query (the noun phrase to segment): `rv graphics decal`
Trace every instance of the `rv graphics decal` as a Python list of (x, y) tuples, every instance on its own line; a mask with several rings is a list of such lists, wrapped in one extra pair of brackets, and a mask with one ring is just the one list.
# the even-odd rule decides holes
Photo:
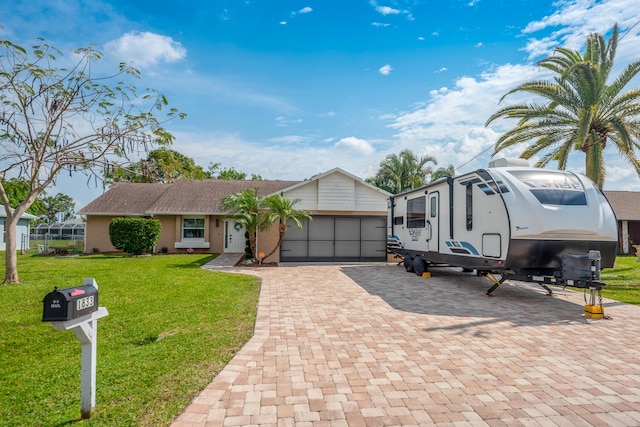
[(408, 229), (409, 234), (410, 234), (412, 242), (413, 241), (419, 241), (419, 239), (421, 235), (422, 229), (416, 228), (410, 228), (412, 229)]
[(447, 246), (452, 253), (474, 255), (479, 256), (479, 252), (473, 245), (468, 242), (464, 241), (457, 241), (449, 240), (445, 242)]

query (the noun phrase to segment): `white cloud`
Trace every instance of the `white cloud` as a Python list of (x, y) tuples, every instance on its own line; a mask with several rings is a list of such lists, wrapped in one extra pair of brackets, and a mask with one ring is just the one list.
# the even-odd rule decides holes
[(385, 76), (389, 75), (393, 69), (391, 65), (387, 64), (383, 66), (378, 70), (380, 74), (384, 75)]
[(440, 73), (448, 70), (447, 69), (446, 67), (442, 67), (440, 68), (433, 73)]
[(400, 10), (396, 9), (386, 6), (375, 6), (376, 11), (385, 16), (388, 15), (394, 15), (399, 14), (402, 12)]
[[(491, 72), (484, 73), (479, 78), (465, 77), (459, 78), (452, 89), (444, 87), (430, 92), (430, 98), (426, 104), (409, 112), (396, 116), (389, 127), (396, 130), (396, 142), (390, 152), (396, 152), (404, 148), (409, 148), (416, 152), (422, 151), (435, 157), (441, 166), (452, 165), (458, 167), (481, 155), (478, 159), (470, 162), (465, 168), (485, 167), (488, 163), (492, 145), (497, 139), (500, 133), (506, 129), (509, 123), (496, 122), (486, 129), (484, 124), (488, 117), (499, 108), (498, 102), (501, 96), (520, 82), (541, 77), (538, 68), (533, 66), (506, 64)], [(515, 95), (509, 102), (519, 101)]]
[(280, 21), (279, 24), (282, 25), (287, 25), (287, 22), (285, 21)]
[[(531, 37), (524, 50), (528, 52), (531, 59), (541, 55), (548, 55), (554, 47), (562, 46), (572, 49), (581, 49), (588, 34), (595, 32), (602, 34), (607, 34), (616, 22), (622, 30), (630, 28), (637, 23), (638, 15), (629, 11), (638, 9), (638, 0), (610, 0), (606, 1), (586, 0), (565, 0), (558, 3), (558, 7), (554, 13), (538, 21), (534, 21), (528, 24), (523, 31), (523, 34), (530, 35), (548, 29), (553, 29), (550, 33), (540, 38)], [(639, 33), (640, 27), (636, 25), (635, 30), (625, 37), (624, 43), (620, 42), (618, 52), (624, 56), (629, 55), (637, 59), (637, 46), (640, 41)]]
[(373, 21), (371, 25), (375, 27), (387, 27), (391, 25), (387, 23), (374, 22)]
[(312, 8), (307, 6), (299, 10), (298, 13), (304, 14), (312, 12), (313, 10)]
[(343, 148), (359, 152), (363, 154), (371, 154), (375, 152), (375, 150), (370, 143), (365, 140), (354, 137), (349, 137), (339, 140), (334, 146), (337, 148)]
[(121, 37), (105, 44), (105, 51), (116, 57), (118, 60), (133, 64), (139, 67), (144, 67), (156, 65), (161, 62), (165, 62), (169, 63), (176, 62), (184, 58), (188, 51), (178, 42), (174, 41), (169, 37), (147, 32), (136, 32), (132, 31), (125, 34)]
[(478, 48), (483, 47), (483, 43), (481, 42), (477, 42), (479, 43), (476, 43), (475, 47)]

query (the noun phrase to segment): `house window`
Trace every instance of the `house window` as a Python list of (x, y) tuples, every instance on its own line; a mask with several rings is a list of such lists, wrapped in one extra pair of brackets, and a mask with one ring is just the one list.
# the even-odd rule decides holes
[(204, 217), (183, 217), (182, 237), (183, 241), (204, 241), (205, 231), (205, 221)]

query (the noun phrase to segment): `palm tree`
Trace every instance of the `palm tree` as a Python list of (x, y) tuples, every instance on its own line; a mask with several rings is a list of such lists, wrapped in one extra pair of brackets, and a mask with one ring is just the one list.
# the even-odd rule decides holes
[(565, 48), (554, 49), (555, 55), (540, 61), (538, 65), (557, 74), (552, 81), (533, 81), (524, 83), (505, 94), (500, 100), (513, 93), (525, 92), (540, 96), (546, 100), (545, 104), (525, 103), (505, 107), (493, 114), (486, 122), (486, 126), (498, 118), (514, 118), (519, 120), (517, 125), (499, 138), (494, 147), (494, 155), (500, 151), (524, 142), (535, 141), (519, 156), (528, 159), (539, 153), (545, 153), (535, 166), (542, 167), (555, 160), (562, 171), (566, 168), (569, 154), (573, 151), (580, 150), (585, 154), (585, 174), (601, 188), (605, 181), (604, 152), (608, 141), (612, 142), (623, 159), (629, 162), (640, 177), (640, 164), (634, 150), (639, 149), (640, 127), (640, 90), (631, 90), (625, 93), (620, 93), (640, 70), (640, 61), (632, 62), (608, 85), (619, 38), (616, 24), (607, 43), (599, 33), (590, 34), (587, 39), (584, 54)]
[(432, 156), (423, 156), (419, 158), (409, 149), (404, 149), (399, 155), (393, 154), (388, 155), (380, 164), (380, 168), (374, 177), (367, 181), (393, 194), (397, 194), (409, 189), (418, 187), (427, 183), (427, 177), (433, 173), (431, 168), (426, 164), (430, 162), (437, 165), (437, 161)]
[(244, 226), (248, 234), (250, 251), (251, 249), (251, 254), (255, 256), (256, 246), (256, 233), (260, 230), (266, 229), (265, 219), (259, 210), (259, 206), (260, 202), (257, 190), (253, 188), (248, 188), (236, 193), (232, 194), (223, 198), (221, 202), (222, 209), (228, 212), (228, 216), (234, 218), (236, 223)]
[(455, 175), (455, 169), (453, 165), (449, 165), (448, 167), (441, 167), (434, 171), (431, 176), (431, 182), (433, 182), (441, 178), (450, 177), (454, 177)]
[(295, 210), (294, 205), (299, 203), (299, 199), (291, 200), (282, 195), (271, 195), (261, 199), (260, 207), (265, 210), (266, 222), (272, 224), (279, 220), (279, 238), (277, 244), (264, 258), (267, 258), (275, 252), (280, 246), (287, 229), (287, 224), (290, 220), (295, 224), (298, 229), (302, 229), (302, 221), (307, 220), (312, 220), (310, 213), (304, 210)]

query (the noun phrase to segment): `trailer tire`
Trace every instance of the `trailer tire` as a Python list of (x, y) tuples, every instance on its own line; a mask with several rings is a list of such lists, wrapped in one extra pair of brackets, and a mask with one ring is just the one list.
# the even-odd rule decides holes
[(423, 260), (420, 256), (416, 256), (412, 262), (413, 270), (417, 276), (422, 276), (422, 274), (426, 271), (427, 267), (426, 261)]
[(411, 254), (405, 254), (403, 262), (406, 272), (413, 272), (413, 261), (410, 255)]

